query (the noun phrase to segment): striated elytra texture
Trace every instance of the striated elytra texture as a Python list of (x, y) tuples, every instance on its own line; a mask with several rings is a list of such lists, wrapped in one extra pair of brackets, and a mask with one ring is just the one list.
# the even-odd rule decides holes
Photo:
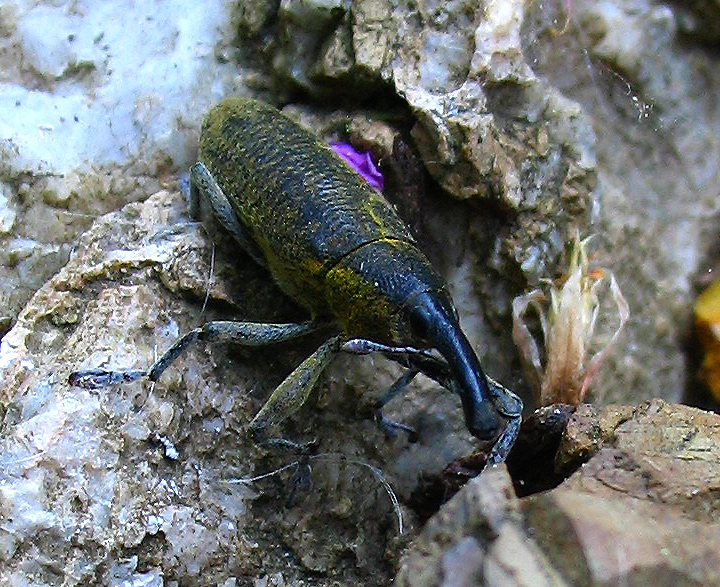
[(328, 269), (353, 250), (373, 240), (390, 239), (413, 243), (414, 239), (385, 199), (367, 185), (325, 144), (314, 135), (279, 113), (275, 108), (257, 101), (240, 98), (228, 98), (211, 110), (203, 125), (200, 144), (200, 160), (205, 164), (233, 205), (239, 217), (268, 256), (281, 258), (283, 264), (303, 267), (311, 254), (317, 264), (317, 274), (322, 277)]
[(271, 106), (252, 100), (234, 98), (227, 99), (211, 110), (203, 125), (200, 146), (200, 159), (216, 179), (254, 243), (258, 245), (271, 273), (281, 289), (310, 310), (315, 317), (338, 320), (350, 336), (365, 336), (389, 342), (400, 342), (397, 329), (389, 323), (410, 295), (425, 291), (444, 292), (444, 282), (416, 246), (413, 237), (387, 201), (364, 182), (326, 145), (311, 133), (280, 114)]

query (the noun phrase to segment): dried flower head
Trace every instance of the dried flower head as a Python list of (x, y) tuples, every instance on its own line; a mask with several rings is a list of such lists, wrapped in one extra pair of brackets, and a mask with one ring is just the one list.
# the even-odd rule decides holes
[[(629, 309), (612, 272), (602, 268), (591, 268), (586, 250), (589, 237), (581, 241), (576, 235), (567, 273), (558, 285), (552, 284), (550, 288), (550, 306), (546, 309), (543, 305), (548, 298), (539, 288), (513, 300), (513, 340), (519, 352), (527, 378), (536, 392), (539, 405), (548, 405), (554, 403), (565, 403), (576, 405), (582, 401), (591, 383), (611, 349), (616, 343), (629, 316)], [(594, 332), (601, 306), (598, 294), (600, 286), (607, 282), (619, 316), (619, 325), (606, 345), (591, 356)], [(537, 344), (525, 320), (527, 311), (531, 306), (539, 317), (544, 343), (544, 362)]]

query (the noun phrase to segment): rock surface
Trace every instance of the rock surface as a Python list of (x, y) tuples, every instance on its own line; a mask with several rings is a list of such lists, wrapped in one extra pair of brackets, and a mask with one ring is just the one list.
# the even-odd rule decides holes
[[(71, 370), (101, 366), (117, 369), (145, 368), (180, 335), (212, 318), (278, 322), (304, 319), (304, 314), (283, 300), (262, 268), (220, 240), (216, 250), (202, 226), (188, 220), (180, 193), (163, 191), (99, 219), (77, 244), (69, 263), (38, 291), (0, 343), (1, 418), (0, 519), (0, 585), (18, 584), (32, 576), (38, 584), (76, 584), (96, 578), (103, 584), (179, 582), (184, 585), (216, 583), (241, 577), (249, 581), (280, 573), (289, 581), (319, 575), (329, 582), (387, 584), (398, 550), (399, 524), (412, 531), (415, 516), (403, 506), (393, 505), (396, 493), (404, 500), (414, 486), (419, 471), (438, 469), (453, 456), (469, 452), (474, 443), (464, 428), (459, 401), (426, 382), (414, 384), (407, 398), (388, 407), (388, 415), (418, 427), (421, 440), (411, 446), (405, 436), (388, 441), (372, 421), (372, 397), (390, 386), (399, 370), (387, 361), (339, 356), (315, 399), (282, 429), (292, 439), (321, 442), (317, 454), (310, 459), (312, 489), (294, 494), (301, 470), (292, 455), (266, 454), (245, 437), (245, 427), (269, 393), (320, 341), (312, 340), (251, 352), (200, 345), (188, 350), (155, 386), (143, 381), (90, 392), (67, 384)], [(200, 312), (209, 286), (206, 314)], [(254, 483), (240, 481), (260, 475)]]
[[(717, 519), (720, 472), (717, 456), (720, 446), (720, 417), (708, 412), (655, 400), (635, 408), (608, 408), (599, 414), (590, 409), (578, 410), (568, 425), (566, 443), (557, 456), (565, 461), (591, 450), (596, 454), (558, 488), (520, 499), (516, 498), (505, 467), (496, 467), (470, 482), (428, 522), (403, 558), (395, 585), (410, 586), (451, 585), (456, 586), (489, 585), (720, 585), (720, 524)], [(568, 439), (587, 436), (604, 437), (592, 450), (587, 444)]]
[(97, 215), (154, 193), (180, 168), (188, 167), (195, 155), (199, 122), (208, 108), (226, 94), (238, 92), (244, 71), (219, 59), (228, 52), (234, 2), (215, 0), (196, 6), (180, 0), (158, 4), (116, 0), (109, 2), (30, 2), (10, 0), (0, 5), (0, 243), (0, 307), (14, 318), (31, 295), (67, 261), (72, 243)]
[[(185, 3), (8, 1), (0, 5), (0, 485), (0, 585), (387, 584), (406, 540), (417, 533), (417, 518), (404, 504), (395, 509), (386, 482), (406, 505), (421, 473), (434, 472), (477, 447), (463, 428), (458, 401), (421, 381), (387, 414), (419, 428), (421, 442), (386, 441), (366, 418), (371, 403), (361, 397), (385, 389), (399, 372), (386, 362), (339, 357), (308, 408), (287, 425), (288, 436), (321, 440), (320, 454), (311, 461), (313, 490), (292, 493), (305, 480), (293, 461), (257, 450), (242, 434), (246, 423), (281, 377), (313, 350), (314, 341), (263, 351), (194, 348), (153, 387), (141, 382), (96, 393), (67, 387), (67, 373), (82, 366), (146, 367), (176, 336), (214, 317), (285, 321), (298, 316), (261, 271), (219, 241), (215, 256), (208, 235), (188, 219), (174, 183), (194, 155), (200, 118), (211, 103), (230, 93), (247, 93), (289, 104), (284, 111), (329, 137), (351, 140), (381, 158), (397, 148), (392, 185), (404, 194), (429, 255), (447, 277), (466, 329), (488, 372), (516, 390), (523, 386), (510, 338), (510, 303), (524, 288), (563, 274), (562, 250), (575, 231), (596, 232), (597, 264), (613, 269), (632, 309), (624, 341), (597, 380), (595, 397), (624, 404), (576, 410), (555, 463), (564, 473), (591, 459), (555, 490), (518, 500), (502, 467), (470, 483), (426, 529), (404, 557), (399, 584), (473, 584), (479, 575), (489, 584), (718, 584), (716, 416), (671, 404), (638, 404), (654, 396), (677, 402), (687, 387), (685, 338), (696, 279), (716, 266), (720, 137), (717, 1), (684, 3), (502, 0), (433, 2), (303, 0)], [(286, 466), (290, 468), (249, 483), (239, 481)], [(398, 539), (398, 510), (406, 529)], [(213, 265), (207, 308), (201, 313)]]

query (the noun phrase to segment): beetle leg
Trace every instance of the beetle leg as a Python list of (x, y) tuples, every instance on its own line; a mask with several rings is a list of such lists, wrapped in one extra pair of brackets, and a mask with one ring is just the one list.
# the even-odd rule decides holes
[(408, 384), (412, 381), (419, 371), (414, 369), (410, 369), (397, 379), (385, 394), (379, 398), (375, 405), (376, 410), (374, 417), (376, 424), (388, 435), (394, 438), (397, 430), (402, 430), (407, 433), (411, 442), (417, 441), (417, 431), (411, 426), (390, 419), (385, 416), (382, 411), (383, 407), (393, 399), (403, 393)]
[(148, 378), (152, 381), (157, 381), (161, 375), (174, 360), (189, 346), (198, 340), (223, 343), (231, 343), (243, 346), (263, 346), (275, 343), (294, 339), (316, 330), (316, 325), (311, 322), (303, 323), (273, 324), (227, 321), (211, 321), (196, 329), (192, 330), (182, 337), (160, 357), (148, 371)]
[(339, 350), (340, 344), (340, 336), (333, 336), (326, 341), (311, 355), (300, 364), (274, 391), (258, 413), (249, 424), (249, 431), (254, 441), (288, 446), (294, 443), (280, 439), (267, 441), (264, 437), (267, 428), (278, 424), (298, 410), (305, 402), (322, 372)]
[(178, 357), (183, 351), (198, 340), (225, 343), (232, 343), (244, 346), (262, 346), (278, 342), (294, 339), (314, 331), (317, 327), (314, 322), (281, 324), (269, 324), (246, 322), (220, 321), (211, 321), (198, 328), (192, 330), (176, 341), (150, 368), (147, 372), (139, 370), (116, 371), (100, 369), (92, 369), (70, 373), (69, 384), (88, 389), (96, 389), (116, 383), (124, 383), (136, 380), (146, 376), (152, 381), (157, 381), (162, 374)]
[(522, 415), (519, 413), (513, 417), (507, 416), (508, 422), (503, 431), (493, 445), (486, 462), (486, 466), (501, 463), (505, 461), (516, 440), (519, 433), (522, 420)]
[[(381, 353), (388, 358), (416, 372), (421, 372), (447, 389), (461, 396), (461, 390), (452, 375), (449, 366), (445, 360), (436, 356), (429, 351), (412, 347), (394, 347), (363, 339), (351, 339), (343, 344), (341, 350), (357, 354), (369, 354), (375, 352)], [(487, 377), (492, 403), (498, 413), (509, 421), (493, 446), (487, 460), (487, 464), (493, 464), (503, 462), (506, 458), (516, 439), (521, 425), (523, 404), (520, 398), (510, 390), (491, 378)]]
[(522, 420), (522, 416), (523, 404), (521, 399), (514, 393), (496, 381), (488, 377), (488, 382), (493, 404), (498, 412), (508, 420), (508, 423), (498, 439), (495, 443), (487, 460), (487, 465), (503, 462), (507, 457), (519, 433)]
[(308, 492), (312, 487), (311, 469), (308, 456), (304, 456), (298, 464), (290, 480), (290, 488), (289, 493), (285, 501), (286, 508), (294, 508), (298, 494), (302, 492)]
[(490, 389), (493, 404), (500, 414), (508, 418), (514, 418), (520, 416), (522, 412), (523, 406), (522, 400), (514, 393), (510, 390), (491, 378), (487, 377)]
[(193, 218), (200, 218), (200, 197), (204, 198), (210, 205), (215, 216), (222, 226), (232, 234), (235, 239), (248, 254), (261, 266), (265, 267), (266, 263), (262, 253), (239, 220), (230, 202), (205, 165), (201, 162), (198, 162), (190, 168), (190, 188), (189, 203), (190, 213)]
[(354, 354), (363, 355), (378, 352), (382, 353), (387, 357), (397, 362), (409, 370), (397, 379), (386, 393), (378, 399), (375, 405), (376, 410), (374, 416), (375, 421), (381, 429), (390, 436), (394, 436), (397, 430), (403, 430), (408, 433), (410, 440), (414, 442), (417, 438), (417, 431), (409, 425), (394, 421), (384, 416), (381, 409), (393, 399), (402, 393), (407, 386), (422, 369), (417, 365), (411, 363), (408, 354), (415, 352), (425, 353), (411, 347), (392, 347), (364, 339), (351, 339), (341, 346), (342, 351)]
[(362, 355), (374, 353), (381, 353), (387, 358), (411, 370), (421, 372), (447, 389), (459, 394), (453, 380), (447, 362), (443, 359), (436, 356), (430, 351), (413, 347), (398, 347), (390, 346), (363, 339), (352, 339), (347, 341), (342, 345), (341, 350), (354, 354)]

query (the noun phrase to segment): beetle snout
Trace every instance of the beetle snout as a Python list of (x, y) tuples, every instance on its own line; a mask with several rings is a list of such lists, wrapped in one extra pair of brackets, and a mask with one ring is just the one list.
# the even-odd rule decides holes
[(472, 409), (471, 413), (466, 414), (466, 425), (470, 432), (477, 438), (484, 441), (493, 440), (499, 435), (503, 424), (502, 419), (490, 402), (483, 402)]

